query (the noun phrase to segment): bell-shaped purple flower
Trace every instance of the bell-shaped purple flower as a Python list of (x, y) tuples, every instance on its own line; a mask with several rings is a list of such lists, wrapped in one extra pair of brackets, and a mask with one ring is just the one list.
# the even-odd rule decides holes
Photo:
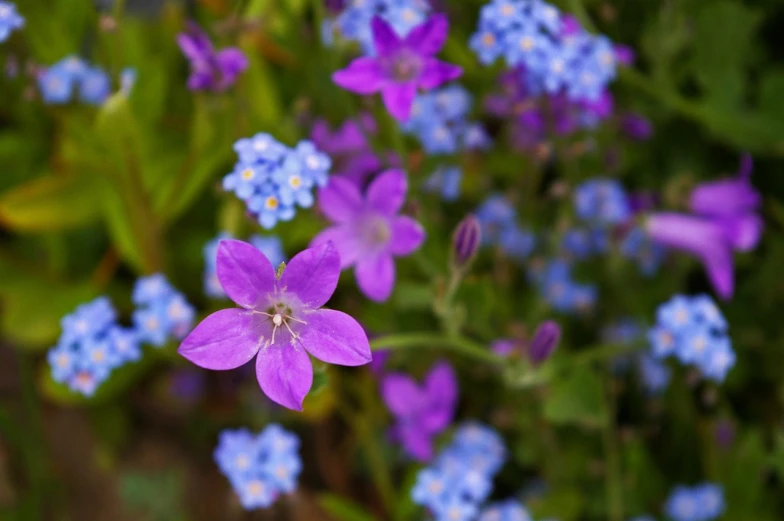
[(750, 175), (753, 167), (752, 158), (749, 154), (744, 154), (741, 159), (740, 169), (736, 177), (700, 184), (692, 191), (690, 199), (690, 208), (694, 213), (713, 217), (734, 217), (742, 214), (756, 212), (761, 204), (761, 195), (750, 182)]
[(216, 92), (221, 92), (233, 85), (237, 78), (248, 66), (248, 60), (240, 49), (234, 48), (227, 48), (217, 52), (205, 32), (196, 23), (189, 23), (187, 31), (178, 35), (177, 41), (182, 51), (191, 63), (191, 73), (187, 85), (190, 90), (208, 90)]
[(322, 308), (336, 289), (340, 272), (340, 257), (331, 242), (303, 251), (290, 260), (279, 278), (267, 257), (251, 244), (234, 240), (221, 240), (217, 255), (217, 276), (226, 294), (240, 307), (217, 311), (206, 318), (188, 335), (179, 347), (179, 353), (195, 364), (206, 369), (223, 370), (238, 368), (256, 357), (256, 375), (262, 391), (273, 401), (294, 410), (301, 410), (303, 400), (312, 386), (313, 370), (308, 353), (327, 363), (348, 366), (358, 366), (370, 362), (372, 357), (367, 336), (358, 322), (343, 312)]
[(333, 81), (341, 87), (358, 94), (368, 95), (380, 92), (384, 103), (391, 115), (399, 121), (405, 121), (409, 119), (413, 102), (418, 88), (425, 90), (433, 89), (444, 83), (458, 78), (462, 73), (461, 67), (440, 61), (434, 57), (442, 48), (446, 40), (449, 25), (446, 16), (438, 14), (412, 29), (406, 38), (401, 39), (390, 25), (380, 17), (376, 16), (371, 23), (376, 56), (356, 58), (347, 68), (334, 72)]
[(360, 290), (369, 298), (375, 301), (384, 301), (390, 296), (395, 282), (394, 256), (407, 256), (418, 249), (424, 240), (425, 233), (421, 225), (410, 217), (397, 215), (404, 203), (407, 190), (407, 182), (405, 172), (396, 169), (383, 172), (370, 183), (364, 196), (360, 192), (355, 183), (345, 179), (333, 177), (326, 188), (320, 190), (318, 201), (320, 209), (335, 224), (316, 236), (310, 245), (315, 246), (332, 242), (340, 254), (341, 268), (355, 267), (355, 275)]
[(430, 370), (421, 386), (410, 376), (399, 373), (390, 373), (383, 378), (381, 388), (382, 398), (396, 420), (396, 424), (392, 432), (393, 436), (400, 441), (406, 451), (414, 458), (420, 461), (429, 461), (433, 455), (432, 438), (447, 428), (453, 420), (458, 394), (458, 384), (454, 372), (448, 363), (440, 362)]

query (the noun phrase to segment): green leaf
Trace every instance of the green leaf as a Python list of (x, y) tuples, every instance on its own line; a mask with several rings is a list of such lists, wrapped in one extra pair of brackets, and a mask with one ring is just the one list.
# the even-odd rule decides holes
[(74, 228), (90, 223), (99, 215), (99, 205), (101, 194), (100, 186), (83, 175), (70, 175), (60, 176), (46, 175), (15, 187), (0, 196), (0, 223), (9, 228), (29, 232), (56, 231)]
[(374, 516), (366, 512), (363, 508), (352, 501), (330, 493), (325, 493), (319, 496), (319, 503), (324, 510), (329, 514), (341, 521), (377, 521)]
[(601, 380), (590, 367), (583, 366), (566, 373), (558, 380), (552, 384), (544, 403), (544, 415), (549, 421), (559, 424), (580, 424), (592, 426), (598, 426), (603, 422), (606, 416), (606, 411)]

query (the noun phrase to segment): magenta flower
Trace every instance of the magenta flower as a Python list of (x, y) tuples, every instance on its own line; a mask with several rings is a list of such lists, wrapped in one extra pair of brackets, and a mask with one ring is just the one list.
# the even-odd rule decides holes
[(303, 400), (312, 386), (313, 370), (308, 353), (327, 363), (348, 366), (358, 366), (370, 362), (372, 357), (367, 336), (357, 321), (343, 312), (321, 308), (329, 299), (336, 288), (340, 271), (340, 258), (334, 246), (329, 243), (303, 251), (290, 260), (279, 278), (267, 257), (249, 243), (233, 240), (221, 240), (217, 255), (217, 276), (226, 294), (241, 307), (217, 311), (206, 318), (188, 335), (179, 347), (179, 353), (198, 366), (214, 370), (236, 369), (256, 357), (256, 375), (262, 391), (272, 400), (290, 409), (301, 410)]
[(332, 241), (340, 254), (341, 268), (354, 266), (357, 283), (361, 291), (369, 298), (375, 301), (385, 301), (390, 295), (395, 283), (395, 267), (393, 257), (409, 255), (420, 247), (426, 235), (420, 224), (410, 217), (397, 215), (403, 205), (407, 190), (407, 181), (404, 171), (394, 169), (383, 172), (370, 183), (363, 197), (356, 185), (349, 180), (332, 177), (328, 186), (320, 190), (318, 202), (321, 210), (335, 225), (319, 233), (311, 243), (312, 248)]
[(190, 90), (209, 90), (217, 92), (223, 91), (233, 85), (237, 78), (248, 66), (248, 61), (242, 51), (236, 48), (227, 48), (217, 52), (206, 34), (196, 23), (189, 23), (187, 31), (178, 35), (177, 41), (182, 51), (189, 60), (191, 65), (191, 73), (187, 85)]
[(419, 461), (429, 461), (433, 455), (432, 438), (447, 428), (453, 420), (458, 394), (458, 386), (455, 374), (448, 363), (442, 361), (430, 370), (421, 386), (410, 376), (398, 373), (390, 373), (383, 378), (381, 388), (383, 400), (397, 421), (392, 431), (393, 437), (400, 441), (407, 453)]
[(761, 196), (750, 183), (751, 157), (743, 156), (740, 173), (736, 178), (702, 184), (694, 189), (690, 198), (690, 206), (695, 215), (672, 213), (661, 213), (650, 215), (646, 227), (652, 238), (663, 245), (688, 252), (698, 257), (704, 264), (709, 278), (719, 296), (727, 300), (732, 296), (734, 289), (733, 251), (749, 251), (759, 243), (764, 223), (756, 212), (761, 204)]
[(463, 71), (460, 67), (440, 61), (434, 57), (444, 45), (448, 30), (448, 21), (445, 15), (438, 14), (431, 17), (420, 25), (413, 28), (406, 38), (402, 39), (395, 33), (394, 29), (381, 18), (377, 16), (371, 22), (374, 45), (378, 56), (357, 58), (346, 68), (333, 73), (333, 81), (341, 87), (358, 94), (368, 95), (380, 92), (384, 103), (391, 115), (400, 121), (408, 120), (417, 88), (428, 90), (433, 89), (444, 83), (459, 78)]

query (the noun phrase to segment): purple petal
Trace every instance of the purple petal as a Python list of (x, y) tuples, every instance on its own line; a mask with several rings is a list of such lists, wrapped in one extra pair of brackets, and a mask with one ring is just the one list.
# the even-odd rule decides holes
[(206, 34), (195, 24), (189, 24), (188, 31), (177, 36), (177, 42), (184, 55), (191, 60), (207, 60), (213, 53), (213, 46)]
[(290, 292), (296, 294), (302, 303), (312, 308), (319, 308), (327, 302), (336, 289), (340, 273), (340, 257), (332, 242), (317, 247), (304, 250), (292, 258), (284, 270), (278, 285)]
[(401, 46), (401, 41), (399, 37), (392, 26), (387, 23), (384, 19), (379, 16), (375, 16), (371, 22), (371, 29), (375, 48), (379, 56), (386, 56), (396, 51)]
[(404, 204), (407, 191), (407, 176), (401, 169), (390, 169), (378, 175), (369, 185), (366, 194), (366, 202), (369, 207), (385, 215), (391, 216), (397, 214)]
[(362, 208), (363, 203), (360, 191), (354, 183), (348, 180), (335, 177), (331, 177), (327, 186), (319, 191), (318, 202), (320, 210), (332, 221), (338, 223), (344, 223), (354, 220)]
[(247, 69), (248, 65), (248, 61), (242, 50), (235, 48), (227, 48), (222, 50), (218, 53), (216, 58), (218, 67), (224, 76), (231, 78), (232, 82), (239, 74)]
[(749, 182), (747, 178), (732, 178), (698, 185), (691, 193), (690, 202), (690, 209), (695, 213), (710, 216), (732, 216), (757, 210), (761, 203), (761, 195)]
[(265, 299), (266, 295), (274, 290), (276, 278), (275, 269), (265, 255), (252, 245), (239, 240), (220, 240), (217, 255), (217, 276), (225, 292), (234, 302), (243, 307), (253, 309)]
[(420, 54), (432, 56), (439, 52), (444, 45), (447, 37), (449, 25), (447, 17), (442, 14), (435, 14), (423, 23), (413, 28), (405, 40), (406, 45), (414, 49)]
[(445, 83), (458, 78), (462, 75), (462, 68), (458, 66), (444, 62), (434, 58), (429, 58), (426, 63), (423, 71), (418, 81), (419, 87), (427, 90), (435, 88)]
[(731, 250), (722, 226), (708, 219), (673, 213), (660, 213), (651, 215), (646, 224), (646, 228), (653, 240), (665, 246), (686, 251), (699, 257), (705, 266), (708, 275), (717, 293), (726, 300), (732, 296), (734, 287), (734, 277)]
[(430, 405), (421, 415), (422, 428), (428, 432), (433, 433), (442, 432), (452, 421), (458, 396), (458, 385), (456, 376), (449, 363), (443, 362), (435, 366), (428, 374), (424, 383)]
[(253, 358), (259, 350), (261, 345), (259, 333), (254, 315), (251, 311), (238, 308), (219, 310), (205, 318), (182, 342), (178, 350), (179, 354), (199, 367), (214, 370), (225, 370), (232, 369), (242, 366)]
[(398, 435), (403, 446), (407, 453), (415, 459), (422, 462), (426, 462), (432, 459), (433, 455), (433, 451), (432, 442), (430, 436), (415, 425), (400, 427), (398, 430)]
[(395, 277), (395, 268), (393, 259), (391, 255), (382, 254), (376, 256), (359, 260), (355, 268), (355, 274), (358, 285), (363, 294), (372, 300), (379, 302), (387, 300), (391, 294), (394, 285)]
[(357, 366), (369, 363), (372, 359), (368, 338), (364, 330), (354, 318), (340, 311), (323, 309), (304, 315), (304, 320), (308, 323), (301, 328), (301, 344), (314, 357), (327, 363), (348, 366)]
[(381, 91), (384, 104), (391, 115), (398, 121), (406, 121), (409, 119), (413, 102), (416, 92), (416, 85), (413, 83), (390, 83), (383, 87)]
[(334, 83), (345, 89), (358, 94), (372, 94), (381, 90), (385, 78), (381, 67), (377, 60), (373, 58), (362, 57), (356, 59), (346, 68), (335, 72), (332, 77)]
[(410, 217), (404, 216), (394, 217), (392, 224), (392, 233), (390, 242), (387, 250), (394, 255), (404, 256), (410, 254), (419, 248), (425, 239), (425, 231), (419, 223)]
[(273, 345), (260, 351), (257, 358), (256, 371), (258, 381), (263, 392), (273, 401), (289, 409), (301, 411), (303, 401), (312, 386), (313, 371), (311, 362), (305, 350), (298, 346), (292, 345), (279, 346)]
[(760, 239), (764, 225), (763, 220), (755, 214), (748, 214), (719, 220), (725, 232), (725, 235), (733, 248), (739, 251), (750, 251), (757, 245)]
[(337, 225), (332, 227), (328, 228), (317, 234), (311, 242), (310, 247), (316, 247), (327, 243), (331, 241), (334, 245), (338, 252), (340, 257), (341, 269), (351, 266), (356, 262), (361, 250), (361, 245), (355, 232), (353, 227), (346, 225)]
[(388, 409), (397, 417), (408, 417), (422, 405), (425, 399), (422, 391), (414, 380), (410, 376), (399, 373), (389, 373), (383, 379), (381, 385), (381, 391), (382, 397)]

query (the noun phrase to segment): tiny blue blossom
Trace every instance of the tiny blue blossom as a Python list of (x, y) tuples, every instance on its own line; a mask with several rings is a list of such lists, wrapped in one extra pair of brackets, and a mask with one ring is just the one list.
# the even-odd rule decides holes
[(443, 167), (439, 168), (428, 177), (423, 186), (425, 191), (439, 194), (444, 201), (452, 202), (458, 199), (460, 195), (460, 185), (462, 178), (462, 170), (458, 167), (452, 166), (450, 167)]
[(299, 438), (276, 424), (271, 424), (259, 434), (254, 434), (246, 429), (225, 430), (220, 433), (218, 446), (214, 453), (214, 458), (221, 471), (229, 480), (243, 507), (247, 510), (270, 507), (281, 494), (293, 492), (297, 486), (297, 480), (302, 468), (301, 460), (298, 453), (299, 447)]
[(517, 501), (512, 498), (507, 500), (491, 504), (484, 508), (477, 519), (477, 521), (534, 521), (533, 518), (525, 507)]
[(85, 103), (95, 105), (99, 105), (105, 101), (109, 96), (111, 92), (111, 82), (109, 76), (101, 69), (94, 67), (88, 67), (82, 75), (79, 87), (79, 95), (81, 100)]
[(621, 184), (615, 180), (598, 178), (587, 181), (576, 187), (574, 195), (574, 204), (576, 213), (581, 219), (601, 225), (613, 225), (622, 224), (630, 218), (631, 212), (627, 196)]
[(25, 23), (24, 18), (18, 13), (14, 4), (1, 0), (0, 1), (0, 42), (7, 40), (12, 32), (23, 27)]
[(195, 318), (195, 310), (188, 302), (185, 297), (173, 288), (162, 274), (157, 274), (138, 279), (133, 292), (133, 300), (137, 307), (133, 314), (133, 320), (134, 326), (141, 341), (150, 343), (157, 347), (162, 347), (171, 337), (182, 339), (190, 330)]
[(711, 521), (719, 517), (724, 511), (725, 506), (722, 487), (709, 483), (705, 483), (692, 487), (680, 485), (674, 488), (667, 500), (664, 509), (668, 517), (674, 521)]
[(40, 74), (38, 78), (39, 89), (44, 102), (50, 104), (64, 104), (70, 102), (77, 90), (81, 101), (88, 104), (100, 105), (108, 98), (111, 92), (111, 81), (108, 75), (101, 68), (90, 66), (80, 58), (75, 56), (69, 56), (49, 67)]
[(544, 300), (556, 310), (568, 313), (590, 309), (594, 306), (597, 298), (597, 288), (592, 285), (580, 284), (573, 279), (570, 265), (562, 259), (555, 259), (539, 269), (529, 269), (529, 277), (537, 286)]
[(671, 377), (671, 371), (661, 360), (649, 355), (642, 355), (639, 360), (639, 370), (643, 385), (647, 392), (651, 394), (657, 394), (665, 390), (669, 384)]
[(666, 254), (666, 249), (662, 246), (651, 239), (642, 227), (634, 227), (626, 236), (621, 243), (620, 248), (621, 255), (633, 260), (637, 263), (640, 273), (646, 276), (651, 276), (656, 273)]
[(496, 194), (487, 198), (477, 210), (475, 214), (480, 223), (482, 232), (481, 236), (483, 245), (490, 245), (497, 242), (503, 230), (516, 225), (516, 211), (508, 199), (502, 195)]

